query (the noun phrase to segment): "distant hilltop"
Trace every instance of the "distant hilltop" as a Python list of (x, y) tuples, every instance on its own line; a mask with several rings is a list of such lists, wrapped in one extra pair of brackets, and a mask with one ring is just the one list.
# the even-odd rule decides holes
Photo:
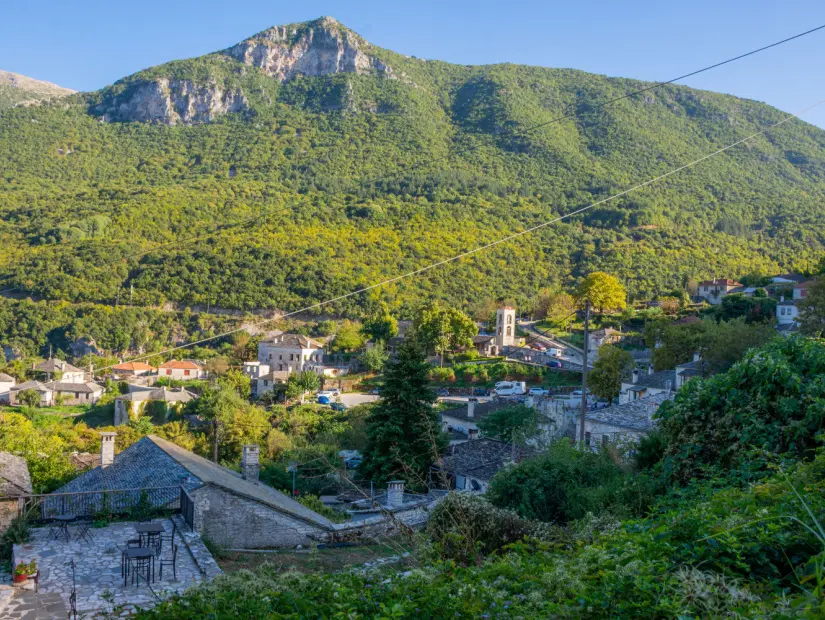
[(74, 93), (75, 91), (47, 82), (38, 80), (14, 73), (0, 70), (0, 108), (36, 103), (45, 99), (60, 98)]

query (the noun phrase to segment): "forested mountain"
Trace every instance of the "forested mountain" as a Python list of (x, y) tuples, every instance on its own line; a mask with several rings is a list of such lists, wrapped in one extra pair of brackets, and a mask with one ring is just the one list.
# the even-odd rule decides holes
[[(220, 52), (147, 69), (94, 93), (77, 94), (55, 102), (0, 111), (0, 286), (51, 299), (108, 302), (129, 297), (136, 304), (179, 303), (293, 309), (402, 273), (563, 214), (690, 161), (784, 118), (785, 114), (761, 103), (680, 86), (667, 86), (594, 111), (595, 105), (645, 86), (643, 82), (558, 69), (514, 65), (464, 66), (407, 57), (373, 46), (332, 19), (273, 28)], [(377, 293), (404, 309), (434, 296), (462, 307), (485, 297), (519, 297), (551, 283), (570, 284), (589, 270), (606, 270), (625, 279), (633, 295), (672, 289), (693, 278), (788, 270), (819, 258), (825, 239), (825, 132), (796, 119), (765, 135), (656, 185), (461, 262), (399, 283)], [(353, 315), (363, 303), (353, 298), (337, 309)], [(574, 109), (578, 116), (529, 130)]]
[(44, 99), (64, 97), (75, 92), (51, 83), (37, 80), (21, 75), (0, 70), (0, 109), (16, 105), (36, 103)]

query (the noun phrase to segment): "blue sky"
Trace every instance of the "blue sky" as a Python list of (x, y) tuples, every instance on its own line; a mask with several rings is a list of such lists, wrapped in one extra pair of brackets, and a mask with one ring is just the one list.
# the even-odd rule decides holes
[[(226, 47), (269, 26), (331, 15), (377, 45), (415, 56), (469, 64), (508, 62), (554, 67), (570, 67), (602, 74), (661, 81), (825, 23), (825, 4), (820, 0), (737, 0), (697, 0), (687, 3), (648, 1), (625, 2), (594, 0), (587, 2), (455, 0), (352, 0), (348, 2), (305, 0), (298, 2), (250, 0), (235, 2), (212, 0), (142, 0), (134, 3), (97, 0), (4, 0), (0, 15), (0, 68), (80, 90), (94, 90), (143, 68), (175, 59), (196, 56)], [(685, 81), (687, 85), (761, 100), (793, 113), (825, 97), (821, 68), (825, 53), (825, 31)], [(825, 106), (803, 117), (825, 128)]]

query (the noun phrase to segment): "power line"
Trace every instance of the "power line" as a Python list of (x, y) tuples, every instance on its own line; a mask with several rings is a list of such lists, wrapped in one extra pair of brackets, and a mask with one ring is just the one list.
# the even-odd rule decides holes
[[(356, 290), (273, 318), (263, 320), (213, 336), (158, 352), (130, 359), (129, 362), (142, 360), (159, 355), (163, 355), (225, 337), (245, 330), (250, 326), (258, 326), (322, 307), (420, 274), (514, 240), (586, 211), (602, 204), (609, 202), (655, 183), (694, 166), (781, 126), (814, 108), (824, 104), (825, 100), (821, 100), (795, 114), (789, 114), (785, 118), (743, 138), (672, 170), (605, 198), (565, 214), (518, 232), (507, 235), (497, 240), (395, 277)], [(98, 370), (106, 370), (113, 366), (108, 366)]]
[[(770, 44), (727, 59), (666, 81), (657, 83), (598, 104), (583, 112), (572, 111), (550, 120), (520, 130), (525, 133), (583, 114), (589, 114), (623, 100), (699, 74), (739, 60), (803, 37), (818, 31), (825, 29), (824, 24)], [(137, 258), (171, 245), (178, 245), (191, 243), (210, 235), (219, 234), (234, 227), (250, 225), (263, 218), (273, 214), (289, 211), (289, 206), (272, 213), (261, 215), (233, 224), (227, 224), (216, 226), (212, 231), (186, 239), (166, 242), (152, 248), (99, 265), (103, 267), (112, 265)], [(11, 288), (0, 290), (0, 295), (23, 289), (23, 284)], [(440, 160), (448, 158), (450, 154), (430, 159), (423, 163), (428, 165)], [(398, 173), (387, 175), (383, 178), (391, 178), (401, 173), (408, 173), (415, 170), (416, 166), (398, 172)], [(469, 144), (467, 150), (479, 149), (479, 145)], [(381, 180), (380, 176), (370, 182), (374, 183)]]

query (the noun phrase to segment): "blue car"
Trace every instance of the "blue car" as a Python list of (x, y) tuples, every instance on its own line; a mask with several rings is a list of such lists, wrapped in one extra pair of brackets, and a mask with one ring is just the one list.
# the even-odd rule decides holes
[(326, 395), (319, 395), (317, 399), (317, 403), (327, 405), (331, 404), (330, 396)]

